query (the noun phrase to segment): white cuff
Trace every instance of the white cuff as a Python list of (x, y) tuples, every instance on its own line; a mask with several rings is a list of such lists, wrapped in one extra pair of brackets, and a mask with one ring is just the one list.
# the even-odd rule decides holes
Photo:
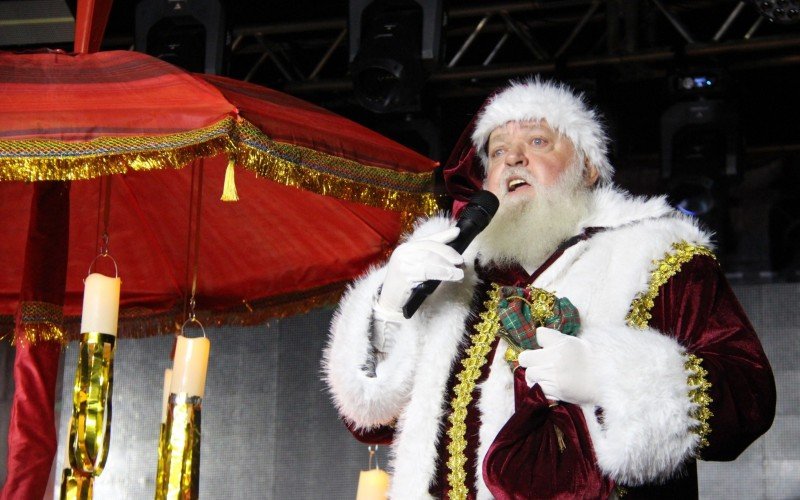
[(695, 452), (699, 445), (699, 437), (693, 430), (697, 424), (691, 413), (695, 406), (690, 400), (685, 350), (676, 340), (654, 329), (635, 330), (630, 327), (588, 327), (580, 337), (589, 342), (599, 361), (596, 376), (600, 396), (597, 404), (603, 409), (600, 422), (595, 415), (595, 407), (582, 406), (590, 432), (600, 468), (615, 481), (632, 486), (666, 480), (673, 476)]

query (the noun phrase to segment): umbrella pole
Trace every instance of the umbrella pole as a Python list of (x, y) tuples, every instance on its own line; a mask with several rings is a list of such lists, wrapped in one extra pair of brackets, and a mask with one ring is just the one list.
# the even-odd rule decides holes
[(61, 326), (66, 280), (69, 227), (69, 182), (35, 182), (32, 202), (20, 300), (16, 317), (14, 374), (15, 388), (8, 434), (8, 474), (0, 499), (40, 498), (44, 496), (57, 446), (54, 405), (58, 366), (64, 334)]

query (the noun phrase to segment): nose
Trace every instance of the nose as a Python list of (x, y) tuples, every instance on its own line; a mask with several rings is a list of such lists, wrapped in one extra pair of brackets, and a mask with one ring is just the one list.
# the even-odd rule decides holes
[(524, 145), (519, 142), (515, 142), (508, 146), (508, 150), (505, 156), (505, 162), (507, 166), (519, 166), (523, 167), (527, 166), (528, 160), (525, 151)]

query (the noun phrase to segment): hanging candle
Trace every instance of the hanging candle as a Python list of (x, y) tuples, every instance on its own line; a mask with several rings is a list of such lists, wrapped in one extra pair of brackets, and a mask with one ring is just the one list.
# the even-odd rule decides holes
[(171, 383), (171, 394), (185, 394), (190, 397), (195, 396), (202, 398), (204, 394), (205, 384), (210, 348), (210, 341), (207, 337), (189, 338), (179, 334), (177, 339)]
[(120, 277), (109, 277), (99, 273), (93, 273), (88, 275), (85, 281), (83, 306), (80, 333), (96, 332), (117, 336), (119, 304), (121, 281)]
[[(62, 485), (72, 485), (75, 478), (85, 480), (83, 491), (92, 491), (92, 479), (101, 474), (107, 459), (111, 433), (113, 381), (113, 368), (117, 336), (121, 281), (118, 275), (111, 277), (90, 271), (85, 280), (78, 361), (73, 389), (73, 409), (69, 428), (67, 450), (70, 474), (62, 479)], [(99, 256), (112, 259), (105, 248)]]
[[(200, 454), (201, 450), (201, 414), (210, 349), (210, 342), (205, 336), (205, 331), (203, 337), (195, 338), (188, 338), (183, 335), (177, 337), (171, 380), (165, 427), (165, 441), (162, 451), (163, 473), (161, 481), (157, 482), (155, 496), (156, 500), (177, 498), (188, 499), (197, 499), (199, 495)], [(192, 316), (191, 322), (200, 323)]]

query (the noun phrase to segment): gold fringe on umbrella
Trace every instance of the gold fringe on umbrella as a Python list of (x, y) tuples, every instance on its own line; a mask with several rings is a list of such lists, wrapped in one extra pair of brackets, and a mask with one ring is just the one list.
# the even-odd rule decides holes
[[(440, 204), (433, 192), (433, 173), (402, 172), (368, 165), (300, 146), (273, 141), (252, 124), (241, 118), (227, 117), (211, 126), (191, 131), (155, 136), (102, 137), (87, 141), (63, 141), (42, 139), (0, 140), (0, 181), (84, 180), (106, 175), (171, 168), (180, 168), (198, 157), (212, 157), (225, 152), (233, 155), (237, 164), (273, 181), (325, 195), (390, 210), (421, 215), (430, 215), (439, 209)], [(226, 202), (236, 198), (232, 164), (228, 168), (223, 198)]]
[(421, 215), (430, 215), (440, 209), (438, 198), (433, 192), (434, 175), (430, 172), (424, 173), (403, 172), (366, 165), (301, 146), (277, 142), (270, 139), (252, 124), (243, 119), (237, 123), (236, 136), (236, 164), (254, 172), (258, 175), (288, 186), (296, 187), (319, 194), (390, 210)]
[(35, 345), (41, 342), (49, 342), (66, 343), (66, 337), (62, 326), (63, 320), (62, 307), (47, 302), (31, 301), (20, 302), (17, 313), (16, 325), (13, 331), (12, 344), (18, 346)]
[(227, 117), (213, 125), (200, 129), (161, 136), (105, 137), (79, 142), (36, 139), (24, 140), (0, 140), (0, 181), (19, 181), (84, 180), (106, 175), (171, 168), (180, 168), (199, 157), (212, 157), (231, 150), (232, 146), (230, 137), (235, 125), (235, 118)]

